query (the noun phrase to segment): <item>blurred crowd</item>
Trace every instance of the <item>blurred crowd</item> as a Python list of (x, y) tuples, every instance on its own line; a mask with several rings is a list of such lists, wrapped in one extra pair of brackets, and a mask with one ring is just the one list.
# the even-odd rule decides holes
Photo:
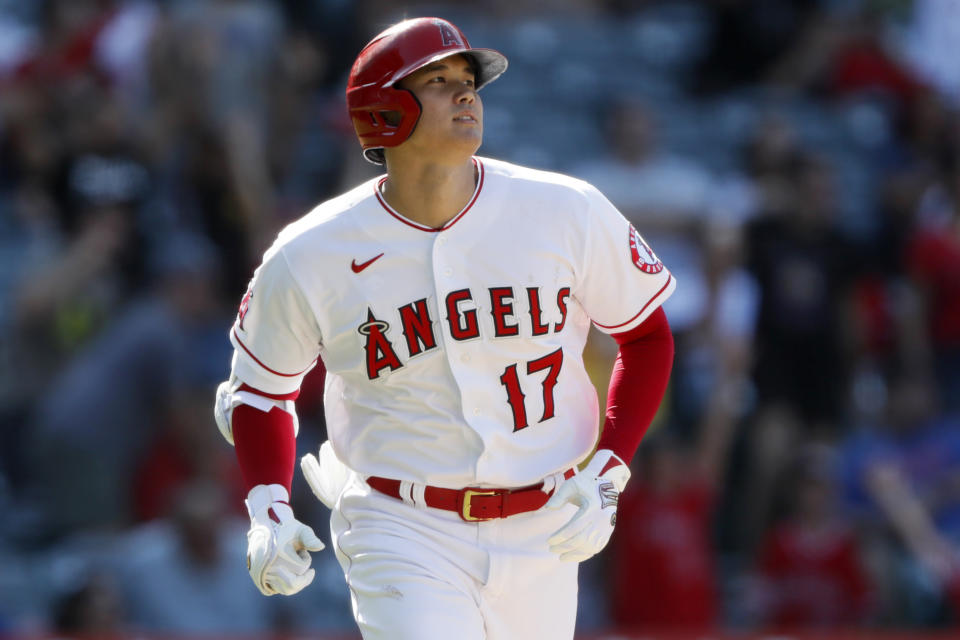
[[(581, 567), (581, 629), (945, 629), (960, 623), (960, 64), (960, 4), (955, 0), (582, 0), (451, 3), (375, 0), (0, 0), (0, 375), (0, 633), (307, 632), (326, 637), (352, 637), (349, 595), (332, 553), (316, 554), (317, 579), (304, 593), (285, 599), (260, 597), (244, 569), (246, 517), (238, 466), (212, 421), (213, 391), (229, 370), (228, 330), (247, 282), (276, 231), (323, 200), (379, 172), (363, 161), (344, 108), (347, 67), (370, 36), (405, 16), (440, 15), (458, 23), (475, 45), (501, 49), (511, 70), (485, 91), (485, 155), (575, 175), (597, 185), (637, 227), (680, 282), (665, 307), (678, 347), (669, 394), (637, 457), (609, 549)], [(298, 403), (301, 454), (324, 440), (321, 371), (309, 375)], [(585, 353), (602, 399), (616, 346), (597, 333)], [(326, 512), (297, 478), (293, 506), (326, 540)]]

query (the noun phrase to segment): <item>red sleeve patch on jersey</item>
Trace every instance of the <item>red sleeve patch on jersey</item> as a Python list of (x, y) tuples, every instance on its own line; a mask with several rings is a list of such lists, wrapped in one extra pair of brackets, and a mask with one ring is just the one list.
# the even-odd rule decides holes
[(631, 224), (629, 232), (629, 242), (632, 260), (635, 265), (639, 269), (645, 273), (654, 274), (661, 272), (664, 267), (663, 263), (657, 257), (643, 239), (636, 229)]
[(238, 326), (242, 331), (244, 328), (243, 324), (245, 316), (249, 309), (249, 303), (252, 296), (252, 286), (246, 292), (240, 304), (238, 312)]

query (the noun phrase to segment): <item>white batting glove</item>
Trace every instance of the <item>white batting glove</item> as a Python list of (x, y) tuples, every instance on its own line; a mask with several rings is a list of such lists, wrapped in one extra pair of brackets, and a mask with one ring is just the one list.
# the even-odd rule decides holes
[(328, 439), (322, 443), (317, 456), (306, 454), (301, 459), (300, 465), (305, 479), (316, 497), (329, 509), (333, 509), (340, 495), (353, 473), (350, 469), (339, 460), (333, 450), (332, 445)]
[(289, 595), (295, 594), (310, 584), (316, 572), (310, 567), (311, 559), (309, 551), (321, 551), (325, 546), (311, 528), (296, 519), (289, 505), (287, 491), (282, 485), (256, 485), (248, 494), (246, 504), (251, 520), (251, 527), (247, 535), (248, 541), (247, 566), (253, 582), (262, 593), (268, 596), (276, 594)]
[(557, 509), (569, 503), (578, 505), (579, 509), (569, 522), (551, 535), (548, 541), (550, 551), (558, 554), (563, 561), (581, 562), (593, 556), (605, 547), (614, 529), (619, 496), (630, 476), (629, 467), (610, 450), (599, 450), (588, 465), (580, 472), (563, 482), (546, 504), (546, 508)]

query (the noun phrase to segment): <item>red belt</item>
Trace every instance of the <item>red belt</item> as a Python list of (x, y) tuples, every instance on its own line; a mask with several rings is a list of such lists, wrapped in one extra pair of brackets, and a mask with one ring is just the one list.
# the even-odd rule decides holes
[[(454, 489), (426, 486), (424, 492), (426, 506), (456, 512), (466, 521), (483, 521), (510, 516), (539, 509), (545, 504), (552, 494), (543, 492), (543, 482), (535, 485), (513, 489), (475, 488)], [(369, 477), (367, 482), (371, 487), (381, 493), (402, 500), (400, 491), (401, 481), (379, 477)], [(564, 473), (565, 480), (573, 475), (575, 470), (571, 469)]]

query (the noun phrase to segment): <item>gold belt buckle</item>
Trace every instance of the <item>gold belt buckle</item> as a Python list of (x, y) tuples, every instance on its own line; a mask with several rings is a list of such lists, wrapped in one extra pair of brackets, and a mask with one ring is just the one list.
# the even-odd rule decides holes
[(497, 495), (498, 491), (488, 491), (472, 489), (464, 489), (460, 516), (467, 521), (484, 521), (492, 519), (494, 517), (474, 517), (470, 515), (470, 510), (472, 497), (477, 496), (482, 496)]

